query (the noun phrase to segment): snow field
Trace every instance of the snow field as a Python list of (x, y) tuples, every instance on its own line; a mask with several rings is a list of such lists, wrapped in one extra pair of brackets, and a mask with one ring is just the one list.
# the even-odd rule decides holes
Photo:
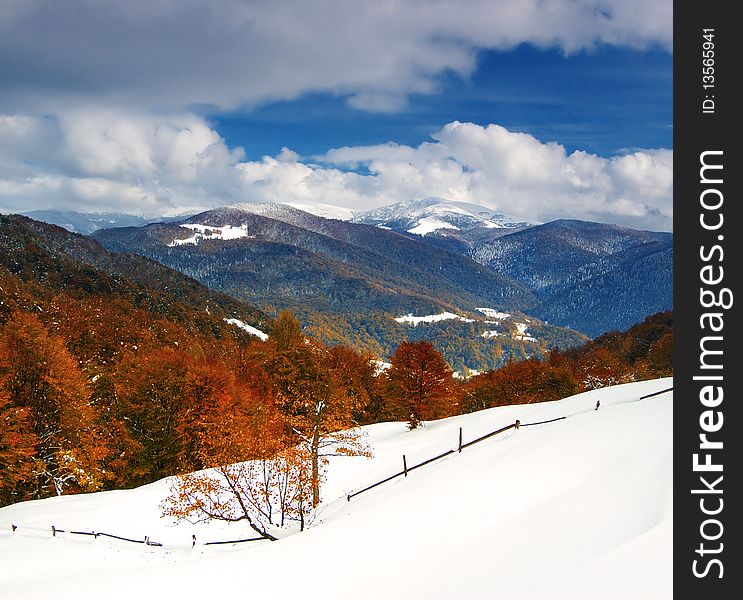
[(179, 239), (175, 239), (167, 245), (173, 247), (183, 245), (196, 245), (202, 240), (218, 239), (221, 240), (230, 240), (250, 237), (247, 232), (247, 226), (243, 225), (236, 227), (229, 225), (218, 227), (192, 223), (180, 224), (180, 227), (192, 230), (194, 233), (191, 237)]
[[(405, 423), (383, 423), (364, 428), (375, 456), (331, 458), (321, 506), (310, 530), (276, 541), (187, 550), (193, 526), (160, 519), (158, 505), (167, 491), (167, 479), (136, 489), (27, 502), (0, 509), (0, 595), (3, 599), (95, 597), (124, 598), (145, 595), (179, 598), (238, 597), (309, 598), (671, 598), (672, 392), (639, 401), (640, 396), (673, 386), (671, 378), (601, 389), (555, 402), (496, 408), (424, 424), (423, 428), (408, 432)], [(180, 544), (181, 550), (98, 540), (76, 540), (39, 533), (9, 534), (11, 521), (20, 525), (94, 528), (126, 535), (149, 535), (154, 540)], [(457, 445), (459, 427), (463, 428), (465, 442), (518, 420), (524, 424), (563, 416), (564, 420), (507, 431), (346, 501), (346, 495), (401, 470), (403, 453), (411, 466)], [(229, 539), (235, 528), (204, 524), (197, 529), (197, 539)]]

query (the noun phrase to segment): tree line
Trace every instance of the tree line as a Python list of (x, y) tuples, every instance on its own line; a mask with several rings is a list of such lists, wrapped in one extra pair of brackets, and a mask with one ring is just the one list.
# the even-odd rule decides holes
[(0, 505), (61, 494), (130, 487), (178, 474), (163, 511), (176, 518), (246, 520), (260, 536), (272, 538), (285, 525), (304, 527), (307, 516), (320, 501), (325, 461), (332, 455), (368, 455), (361, 425), (390, 420), (405, 421), (412, 430), (430, 420), (504, 404), (546, 401), (605, 385), (671, 374), (672, 364), (672, 318), (669, 312), (655, 316), (627, 332), (605, 335), (577, 349), (550, 352), (544, 360), (511, 361), (502, 367), (462, 381), (452, 378), (452, 369), (429, 341), (400, 342), (383, 371), (375, 357), (343, 345), (328, 345), (306, 336), (295, 316), (286, 310), (273, 322), (266, 342), (244, 334), (234, 327), (222, 327), (221, 318), (198, 330), (127, 302), (93, 294), (78, 297), (34, 291), (6, 277), (0, 281), (4, 301), (0, 309)]

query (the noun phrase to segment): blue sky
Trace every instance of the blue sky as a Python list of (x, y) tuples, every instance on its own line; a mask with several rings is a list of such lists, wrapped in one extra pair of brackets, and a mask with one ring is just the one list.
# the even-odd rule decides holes
[(480, 204), (532, 222), (569, 217), (665, 231), (672, 229), (672, 0), (399, 0), (391, 3), (360, 0), (191, 0), (176, 3), (169, 0), (6, 0), (0, 13), (0, 211), (56, 209), (129, 212), (150, 216), (188, 212), (236, 202), (294, 202), (310, 207), (322, 202), (359, 211), (432, 196)]
[(391, 113), (371, 113), (349, 107), (344, 98), (330, 94), (310, 94), (296, 100), (270, 103), (252, 110), (208, 115), (218, 130), (231, 145), (243, 146), (249, 158), (277, 154), (285, 145), (303, 156), (315, 156), (335, 147), (380, 144), (390, 141), (408, 145), (418, 145), (447, 123), (456, 120), (481, 124), (497, 123), (512, 131), (529, 133), (544, 141), (557, 141), (569, 151), (583, 150), (607, 157), (638, 148), (671, 148), (672, 141), (672, 54), (657, 48), (642, 51), (608, 46), (568, 55), (557, 49), (541, 50), (524, 43), (510, 51), (483, 51), (478, 54), (476, 71), (466, 78), (451, 73), (440, 76), (437, 93), (412, 95), (404, 109)]

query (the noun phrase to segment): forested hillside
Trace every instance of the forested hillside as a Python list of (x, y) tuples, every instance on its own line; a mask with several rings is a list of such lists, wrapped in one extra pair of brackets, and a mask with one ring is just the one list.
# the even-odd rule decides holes
[[(111, 229), (97, 232), (94, 238), (113, 252), (138, 253), (185, 273), (210, 287), (257, 305), (274, 316), (282, 309), (292, 309), (313, 336), (329, 344), (349, 344), (386, 359), (403, 340), (431, 339), (455, 369), (488, 369), (503, 363), (507, 358), (543, 355), (550, 346), (568, 347), (580, 343), (586, 338), (579, 333), (527, 317), (537, 298), (525, 286), (482, 265), (466, 256), (430, 245), (412, 237), (367, 225), (322, 218), (284, 205), (256, 204), (215, 209), (178, 223), (149, 225), (141, 228)], [(467, 318), (411, 328), (394, 320), (408, 314), (420, 316), (433, 315), (448, 311)], [(498, 330), (475, 308), (488, 307), (514, 314), (511, 324)], [(512, 335), (518, 322), (531, 321), (531, 336)]]

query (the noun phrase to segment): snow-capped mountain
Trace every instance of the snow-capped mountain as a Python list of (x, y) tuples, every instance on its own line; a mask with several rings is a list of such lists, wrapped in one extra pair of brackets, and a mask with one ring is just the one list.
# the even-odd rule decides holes
[(362, 213), (355, 218), (356, 222), (374, 225), (424, 236), (433, 232), (438, 232), (443, 230), (464, 233), (476, 229), (493, 230), (489, 233), (495, 234), (500, 230), (506, 234), (532, 225), (524, 220), (507, 216), (487, 207), (470, 203), (446, 200), (441, 198), (432, 197), (419, 200), (401, 202)]

